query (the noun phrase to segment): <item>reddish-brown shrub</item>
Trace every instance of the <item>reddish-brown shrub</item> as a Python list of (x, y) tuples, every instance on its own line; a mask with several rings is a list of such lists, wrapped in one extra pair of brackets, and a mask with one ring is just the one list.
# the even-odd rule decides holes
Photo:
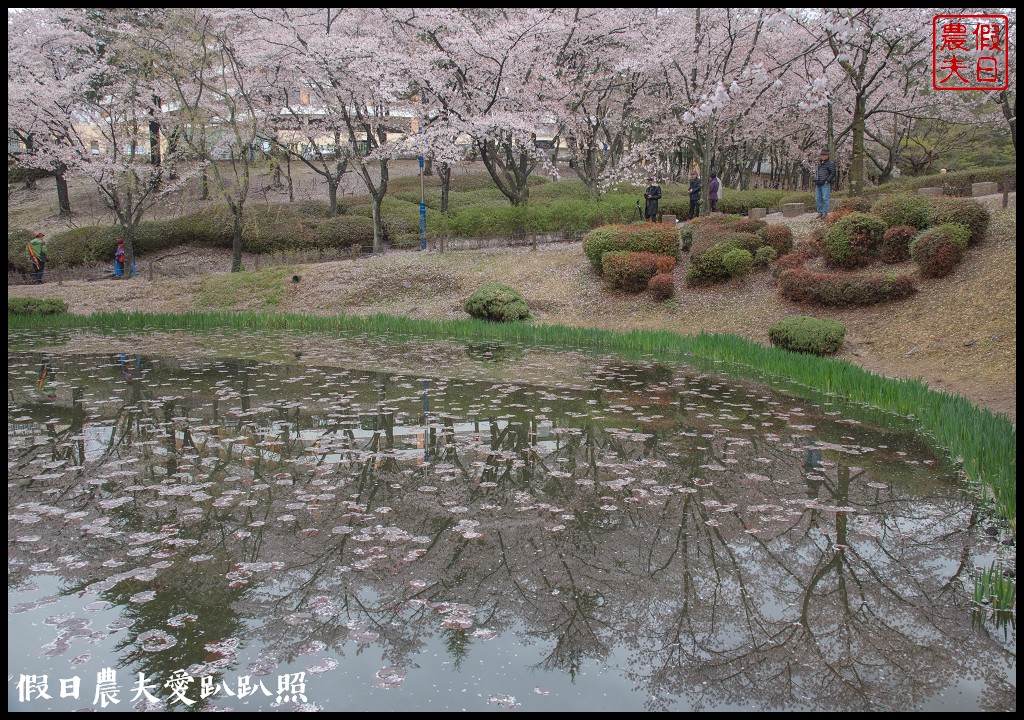
[(824, 220), (826, 227), (830, 227), (843, 218), (855, 212), (852, 207), (845, 207), (829, 213)]
[(841, 199), (835, 204), (836, 211), (849, 209), (851, 211), (863, 212), (866, 213), (871, 211), (874, 200), (870, 198), (862, 196), (853, 196)]
[(650, 279), (657, 274), (659, 255), (645, 252), (633, 252), (613, 251), (604, 253), (602, 259), (603, 274), (611, 287), (634, 293), (643, 291), (647, 286)]
[(916, 292), (917, 288), (913, 276), (905, 274), (845, 273), (820, 273), (801, 268), (787, 269), (778, 276), (778, 283), (782, 297), (796, 302), (811, 303), (834, 307), (878, 304), (901, 298)]
[(674, 269), (676, 265), (676, 258), (665, 255), (658, 255), (656, 264), (657, 268), (657, 273), (660, 274), (671, 273)]
[(923, 277), (943, 277), (950, 274), (963, 258), (967, 248), (970, 230), (967, 226), (956, 224), (944, 224), (922, 231), (911, 243), (910, 252), (913, 259), (918, 266)]
[(772, 276), (777, 278), (784, 271), (797, 268), (802, 268), (808, 258), (800, 252), (795, 251), (780, 257), (770, 265)]
[(744, 218), (728, 225), (728, 231), (736, 233), (757, 233), (768, 225), (764, 220), (756, 220), (749, 218)]
[(823, 252), (823, 248), (821, 244), (812, 240), (802, 240), (797, 242), (792, 252), (782, 256), (772, 263), (770, 267), (772, 276), (777, 278), (783, 271), (802, 267), (809, 259), (821, 256)]
[(820, 257), (824, 254), (824, 245), (823, 238), (817, 238), (812, 235), (812, 237), (796, 242), (794, 246), (794, 252), (799, 252), (805, 255), (809, 258)]
[(902, 262), (910, 259), (910, 243), (919, 232), (915, 227), (907, 225), (889, 227), (884, 234), (879, 256), (882, 262), (890, 264)]
[(773, 248), (780, 257), (790, 252), (793, 248), (793, 234), (791, 229), (787, 225), (780, 223), (773, 223), (764, 227), (757, 233), (762, 240), (764, 244)]
[(672, 275), (667, 273), (658, 273), (652, 277), (648, 283), (648, 289), (651, 293), (654, 299), (660, 302), (668, 299), (674, 296), (675, 292), (674, 279)]

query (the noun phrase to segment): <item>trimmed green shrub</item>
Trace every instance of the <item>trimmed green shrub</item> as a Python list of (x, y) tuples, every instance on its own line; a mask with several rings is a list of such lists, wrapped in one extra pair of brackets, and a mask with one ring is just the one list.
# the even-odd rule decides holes
[(781, 296), (792, 301), (838, 307), (872, 305), (905, 297), (917, 291), (916, 284), (912, 275), (890, 273), (883, 275), (871, 273), (817, 273), (801, 267), (782, 271), (777, 278)]
[(8, 313), (18, 315), (55, 315), (69, 312), (67, 303), (62, 300), (55, 298), (19, 298), (15, 297), (8, 300)]
[(723, 255), (722, 260), (723, 265), (731, 277), (744, 277), (752, 271), (753, 267), (753, 258), (751, 254), (748, 250), (738, 248), (729, 251)]
[(605, 253), (622, 249), (629, 225), (607, 225), (592, 230), (585, 235), (583, 243), (583, 250), (588, 260), (599, 274), (602, 270), (602, 257)]
[(652, 253), (640, 252), (612, 251), (604, 254), (602, 259), (603, 275), (612, 288), (634, 293), (643, 291), (648, 285), (650, 279), (658, 273), (659, 256)]
[[(329, 203), (325, 200), (304, 199), (291, 204), (297, 214), (307, 217), (316, 218), (329, 218)], [(342, 215), (348, 212), (349, 203), (344, 197), (338, 197), (337, 202), (338, 214)]]
[(726, 189), (722, 197), (718, 202), (718, 208), (724, 213), (731, 213), (743, 215), (749, 212), (750, 208), (763, 208), (767, 209), (780, 207), (786, 192), (778, 190), (765, 189), (747, 190), (738, 190)]
[(725, 255), (737, 249), (746, 250), (731, 240), (715, 243), (709, 247), (695, 248), (691, 255), (690, 262), (686, 275), (687, 286), (693, 287), (709, 285), (727, 280), (730, 276), (730, 272), (724, 262)]
[(751, 232), (734, 232), (724, 236), (723, 241), (731, 244), (735, 247), (745, 250), (753, 256), (759, 248), (766, 245), (761, 237)]
[(671, 274), (665, 273), (658, 273), (652, 277), (648, 283), (648, 289), (655, 300), (661, 302), (669, 299), (674, 296), (675, 292), (674, 278)]
[(679, 244), (682, 251), (689, 251), (692, 246), (694, 238), (694, 228), (690, 223), (679, 228)]
[(913, 192), (922, 187), (942, 187), (945, 196), (970, 196), (973, 183), (989, 181), (998, 183), (1002, 192), (1004, 180), (1008, 185), (1008, 190), (1013, 193), (1016, 189), (1016, 164), (1008, 164), (943, 173), (918, 176), (904, 176), (878, 186), (865, 188), (865, 193), (876, 194), (895, 192)]
[(910, 244), (918, 232), (918, 228), (908, 226), (894, 226), (887, 229), (884, 234), (879, 256), (882, 262), (892, 264), (903, 262), (910, 259)]
[(791, 229), (786, 225), (782, 223), (775, 223), (767, 225), (759, 230), (757, 234), (762, 239), (762, 245), (766, 245), (773, 248), (778, 256), (784, 255), (790, 252), (793, 248), (793, 234)]
[(962, 260), (967, 248), (970, 231), (966, 226), (957, 224), (943, 224), (921, 232), (912, 242), (910, 246), (911, 257), (918, 266), (922, 277), (940, 278), (950, 274)]
[(623, 249), (634, 252), (644, 252), (662, 255), (667, 255), (678, 259), (680, 256), (678, 234), (675, 228), (671, 225), (659, 223), (642, 223), (635, 225), (627, 226), (632, 230), (627, 240), (627, 246)]
[(503, 284), (493, 283), (483, 285), (474, 292), (464, 303), (464, 310), (474, 318), (499, 322), (516, 321), (524, 319), (529, 316), (528, 306), (520, 294), (512, 288)]
[(915, 195), (897, 194), (881, 197), (870, 209), (872, 214), (884, 220), (888, 226), (910, 226), (920, 230), (930, 226), (929, 213), (930, 205), (927, 198)]
[(833, 320), (803, 316), (792, 316), (774, 324), (769, 328), (768, 335), (772, 345), (796, 352), (804, 352), (819, 355), (830, 355), (840, 351), (845, 337), (845, 325)]
[(609, 251), (640, 252), (671, 256), (678, 259), (681, 255), (679, 249), (679, 236), (675, 228), (665, 224), (653, 223), (638, 223), (626, 225), (608, 225), (593, 229), (585, 236), (583, 246), (584, 252), (593, 267), (601, 272), (603, 267), (602, 256)]
[(759, 267), (764, 267), (775, 261), (777, 259), (778, 255), (775, 249), (770, 246), (764, 246), (757, 250), (754, 256), (754, 264)]
[(886, 225), (882, 219), (863, 213), (854, 212), (836, 222), (825, 234), (825, 263), (831, 267), (854, 268), (868, 264), (876, 258), (881, 244)]
[(55, 233), (48, 238), (48, 265), (67, 267), (98, 261), (109, 260), (112, 265), (116, 239), (121, 233), (120, 226), (84, 226), (66, 231)]
[(708, 227), (713, 227), (730, 226), (735, 223), (747, 219), (743, 216), (738, 214), (722, 214), (720, 215), (714, 215), (700, 216), (687, 222), (685, 226), (697, 229)]
[(932, 226), (948, 224), (958, 224), (966, 226), (969, 231), (968, 243), (973, 245), (982, 241), (987, 231), (991, 217), (989, 212), (978, 202), (969, 198), (951, 198), (931, 198), (929, 219)]
[[(26, 229), (11, 229), (8, 234), (8, 257), (9, 271), (14, 271), (24, 273), (30, 272), (33, 268), (31, 260), (27, 250), (28, 243), (34, 238), (34, 232)], [(47, 245), (49, 250), (49, 241)]]
[(373, 224), (372, 219), (359, 216), (347, 216), (343, 215), (323, 220), (315, 227), (313, 243), (317, 249), (336, 248), (346, 248), (356, 246), (373, 246)]

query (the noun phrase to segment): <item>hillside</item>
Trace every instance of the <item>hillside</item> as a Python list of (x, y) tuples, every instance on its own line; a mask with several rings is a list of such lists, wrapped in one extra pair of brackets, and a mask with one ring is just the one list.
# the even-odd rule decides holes
[(539, 322), (625, 330), (634, 328), (665, 329), (687, 334), (703, 331), (733, 333), (765, 344), (768, 325), (791, 314), (810, 314), (833, 318), (847, 325), (847, 343), (840, 357), (885, 376), (920, 377), (935, 389), (956, 393), (1015, 420), (1016, 306), (1015, 196), (1009, 209), (997, 212), (999, 197), (986, 199), (995, 214), (987, 241), (971, 250), (952, 276), (939, 280), (922, 280), (920, 292), (911, 298), (873, 308), (836, 310), (815, 309), (781, 300), (766, 272), (713, 288), (693, 290), (684, 287), (685, 260), (676, 271), (677, 298), (658, 305), (647, 297), (610, 294), (588, 267), (578, 243), (552, 246), (538, 250), (492, 250), (437, 253), (397, 252), (375, 257), (238, 274), (198, 271), (229, 267), (227, 254), (212, 250), (192, 252), (179, 258), (190, 274), (174, 278), (175, 269), (164, 263), (166, 274), (150, 282), (144, 278), (9, 287), (9, 296), (62, 297), (76, 314), (114, 309), (156, 312), (180, 312), (197, 309), (244, 309), (321, 314), (360, 314), (383, 313), (428, 318), (464, 317), (462, 302), (481, 282), (503, 281), (519, 288)]

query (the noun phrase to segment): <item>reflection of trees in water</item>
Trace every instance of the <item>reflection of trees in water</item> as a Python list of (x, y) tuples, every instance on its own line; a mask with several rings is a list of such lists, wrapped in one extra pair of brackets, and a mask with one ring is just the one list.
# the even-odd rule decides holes
[[(617, 645), (631, 649), (630, 678), (648, 690), (649, 709), (669, 709), (680, 696), (699, 707), (748, 702), (762, 708), (911, 709), (978, 663), (1002, 661), (999, 646), (973, 638), (957, 576), (971, 564), (974, 519), (943, 483), (879, 453), (838, 449), (849, 430), (810, 413), (829, 449), (808, 463), (804, 440), (790, 441), (778, 419), (755, 399), (707, 383), (657, 374), (657, 381), (695, 393), (667, 403), (642, 392), (625, 371), (616, 371), (611, 402), (587, 392), (579, 396), (639, 408), (644, 401), (672, 422), (652, 429), (622, 413), (610, 420), (565, 415), (556, 400), (505, 391), (501, 399), (527, 406), (504, 412), (478, 411), (472, 431), (462, 429), (463, 417), (444, 411), (456, 388), (401, 387), (384, 375), (318, 406), (258, 398), (257, 373), (231, 371), (213, 383), (204, 403), (134, 380), (124, 406), (113, 414), (111, 442), (89, 472), (105, 481), (59, 496), (62, 509), (88, 510), (121, 531), (174, 527), (198, 545), (172, 550), (172, 565), (150, 580), (125, 582), (105, 592), (135, 623), (122, 645), (127, 663), (160, 674), (194, 662), (207, 642), (231, 635), (281, 661), (297, 660), (315, 640), (337, 654), (358, 653), (371, 642), (393, 665), (406, 665), (436, 637), (458, 664), (472, 651), (480, 630), (515, 630), (547, 650), (538, 667), (576, 676), (585, 662), (606, 661)], [(63, 571), (72, 584), (107, 576), (103, 561), (130, 548), (129, 538), (112, 536), (92, 540), (80, 551), (89, 568)], [(201, 616), (174, 634), (180, 644), (162, 653), (134, 654), (138, 636), (183, 611)], [(423, 451), (407, 454), (398, 434), (404, 415), (430, 421)], [(907, 495), (895, 484), (870, 489), (866, 480), (914, 473), (916, 494)], [(57, 516), (45, 516), (37, 527), (69, 543), (75, 532)], [(134, 460), (142, 467), (129, 481), (109, 473), (112, 460)], [(990, 682), (992, 707), (1010, 704), (1001, 680)], [(39, 486), (13, 489), (12, 503), (36, 501)], [(102, 511), (96, 503), (124, 493), (133, 503)], [(161, 487), (157, 496), (123, 488), (138, 481)], [(841, 508), (853, 505), (872, 532), (861, 530)], [(779, 434), (774, 438), (744, 426), (772, 421)], [(136, 606), (128, 598), (150, 588), (158, 599)], [(234, 568), (244, 563), (282, 563), (280, 570)], [(477, 521), (482, 538), (466, 537), (463, 520)], [(62, 549), (57, 541), (34, 561), (55, 559)], [(208, 553), (216, 559), (192, 566), (188, 555)], [(733, 405), (715, 410), (709, 393)], [(11, 575), (28, 572), (24, 555)], [(278, 373), (299, 383), (308, 375)], [(229, 572), (245, 583), (229, 588)]]

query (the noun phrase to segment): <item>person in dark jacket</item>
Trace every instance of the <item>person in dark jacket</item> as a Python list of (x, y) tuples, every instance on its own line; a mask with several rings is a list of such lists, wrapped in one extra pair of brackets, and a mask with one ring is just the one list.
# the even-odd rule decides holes
[(658, 213), (659, 200), (662, 196), (662, 191), (659, 185), (655, 183), (653, 178), (647, 178), (649, 185), (644, 192), (645, 202), (644, 218), (648, 221), (655, 221)]
[(701, 181), (697, 171), (693, 169), (690, 173), (689, 194), (690, 205), (687, 219), (690, 220), (699, 215), (699, 209), (701, 186)]
[(831, 185), (836, 177), (836, 167), (829, 157), (829, 152), (827, 148), (821, 148), (820, 157), (815, 174), (815, 193), (816, 205), (819, 219), (824, 219), (829, 212)]
[(710, 212), (718, 212), (717, 205), (720, 195), (721, 182), (718, 177), (717, 173), (712, 173), (710, 177), (709, 192)]

